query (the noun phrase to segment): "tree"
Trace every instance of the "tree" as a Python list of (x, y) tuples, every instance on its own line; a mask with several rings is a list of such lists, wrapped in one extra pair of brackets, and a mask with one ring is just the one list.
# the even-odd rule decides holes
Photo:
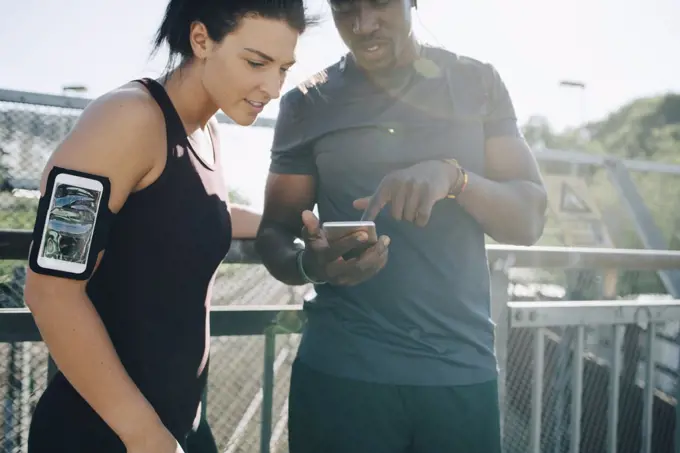
[[(525, 138), (537, 151), (542, 147), (565, 150), (575, 150), (596, 154), (606, 154), (627, 159), (641, 159), (667, 163), (680, 163), (680, 94), (670, 93), (662, 96), (638, 99), (623, 106), (600, 121), (594, 122), (560, 133), (553, 130), (548, 120), (542, 117), (532, 117), (523, 127)], [(656, 173), (632, 174), (633, 178), (641, 195), (652, 214), (655, 222), (665, 235), (668, 248), (680, 250), (680, 176)], [(601, 209), (609, 214), (617, 213), (617, 218), (625, 219), (628, 215), (611, 183), (605, 170), (593, 168), (588, 171), (590, 188)], [(642, 292), (665, 292), (655, 272), (623, 272), (619, 288), (620, 294), (638, 294)], [(631, 225), (626, 225), (613, 239), (617, 247), (628, 248), (639, 248), (644, 247)], [(542, 164), (544, 173), (562, 172), (564, 165)], [(591, 138), (585, 143), (582, 138), (585, 134)]]
[(236, 189), (233, 189), (229, 190), (229, 198), (230, 202), (243, 205), (250, 205), (251, 203), (249, 199), (244, 195)]

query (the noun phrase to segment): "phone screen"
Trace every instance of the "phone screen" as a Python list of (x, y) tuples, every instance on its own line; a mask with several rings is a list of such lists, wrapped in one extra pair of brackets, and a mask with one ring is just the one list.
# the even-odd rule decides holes
[(344, 254), (343, 257), (346, 260), (357, 258), (362, 255), (364, 251), (374, 245), (377, 241), (376, 227), (373, 221), (357, 221), (355, 222), (327, 222), (323, 224), (323, 228), (329, 240), (336, 240), (359, 231), (364, 231), (368, 234), (369, 238), (367, 242)]
[(60, 174), (55, 179), (55, 184), (49, 206), (37, 261), (41, 267), (77, 273), (82, 272), (86, 269), (103, 188), (100, 182), (94, 180), (66, 174)]

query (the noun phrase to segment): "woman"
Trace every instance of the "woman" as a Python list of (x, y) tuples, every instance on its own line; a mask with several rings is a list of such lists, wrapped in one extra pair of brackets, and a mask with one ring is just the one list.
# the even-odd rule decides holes
[[(61, 243), (56, 255), (46, 261), (43, 235), (36, 233), (25, 288), (25, 300), (60, 371), (49, 384), (34, 412), (29, 438), (29, 453), (87, 452), (184, 453), (186, 440), (200, 419), (200, 401), (208, 370), (210, 297), (215, 271), (229, 250), (232, 232), (250, 228), (233, 224), (227, 203), (228, 194), (221, 167), (217, 127), (213, 117), (219, 108), (239, 125), (251, 125), (266, 104), (278, 96), (287, 70), (293, 65), (297, 39), (309, 23), (301, 0), (171, 0), (158, 32), (155, 49), (167, 42), (173, 60), (178, 56), (182, 63), (159, 81), (148, 79), (133, 81), (93, 101), (49, 161), (40, 186), (43, 194), (35, 231), (49, 231), (59, 209), (62, 222), (95, 217), (94, 227), (82, 220), (78, 231), (93, 231), (93, 237), (83, 240), (93, 252), (86, 263), (97, 263), (92, 273), (73, 271), (75, 259), (68, 263), (69, 247)], [(63, 174), (78, 175), (76, 189), (64, 189), (52, 183)], [(90, 197), (84, 188), (98, 187), (99, 195)], [(55, 262), (62, 263), (59, 273), (54, 271)]]

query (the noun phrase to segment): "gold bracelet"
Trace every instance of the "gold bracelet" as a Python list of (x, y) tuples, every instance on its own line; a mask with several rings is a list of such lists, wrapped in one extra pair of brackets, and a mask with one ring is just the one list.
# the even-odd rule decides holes
[(451, 194), (448, 195), (447, 198), (454, 199), (464, 191), (468, 183), (468, 173), (461, 167), (459, 167), (459, 172), (460, 170), (461, 174), (458, 179), (462, 179), (462, 184), (458, 187), (455, 188), (455, 192)]
[(456, 159), (445, 159), (444, 161), (450, 164), (455, 166), (458, 172), (458, 176), (454, 185), (450, 192), (447, 196), (447, 198), (454, 199), (463, 192), (467, 185), (468, 181), (468, 175), (467, 173), (458, 162)]

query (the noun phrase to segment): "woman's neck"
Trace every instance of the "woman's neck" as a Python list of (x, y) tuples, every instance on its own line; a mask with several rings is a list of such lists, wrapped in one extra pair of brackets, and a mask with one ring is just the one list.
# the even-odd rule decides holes
[(208, 121), (214, 116), (218, 109), (206, 91), (201, 81), (201, 69), (200, 65), (190, 61), (181, 65), (159, 80), (164, 86), (185, 127), (187, 134), (190, 135), (198, 129), (204, 129)]

